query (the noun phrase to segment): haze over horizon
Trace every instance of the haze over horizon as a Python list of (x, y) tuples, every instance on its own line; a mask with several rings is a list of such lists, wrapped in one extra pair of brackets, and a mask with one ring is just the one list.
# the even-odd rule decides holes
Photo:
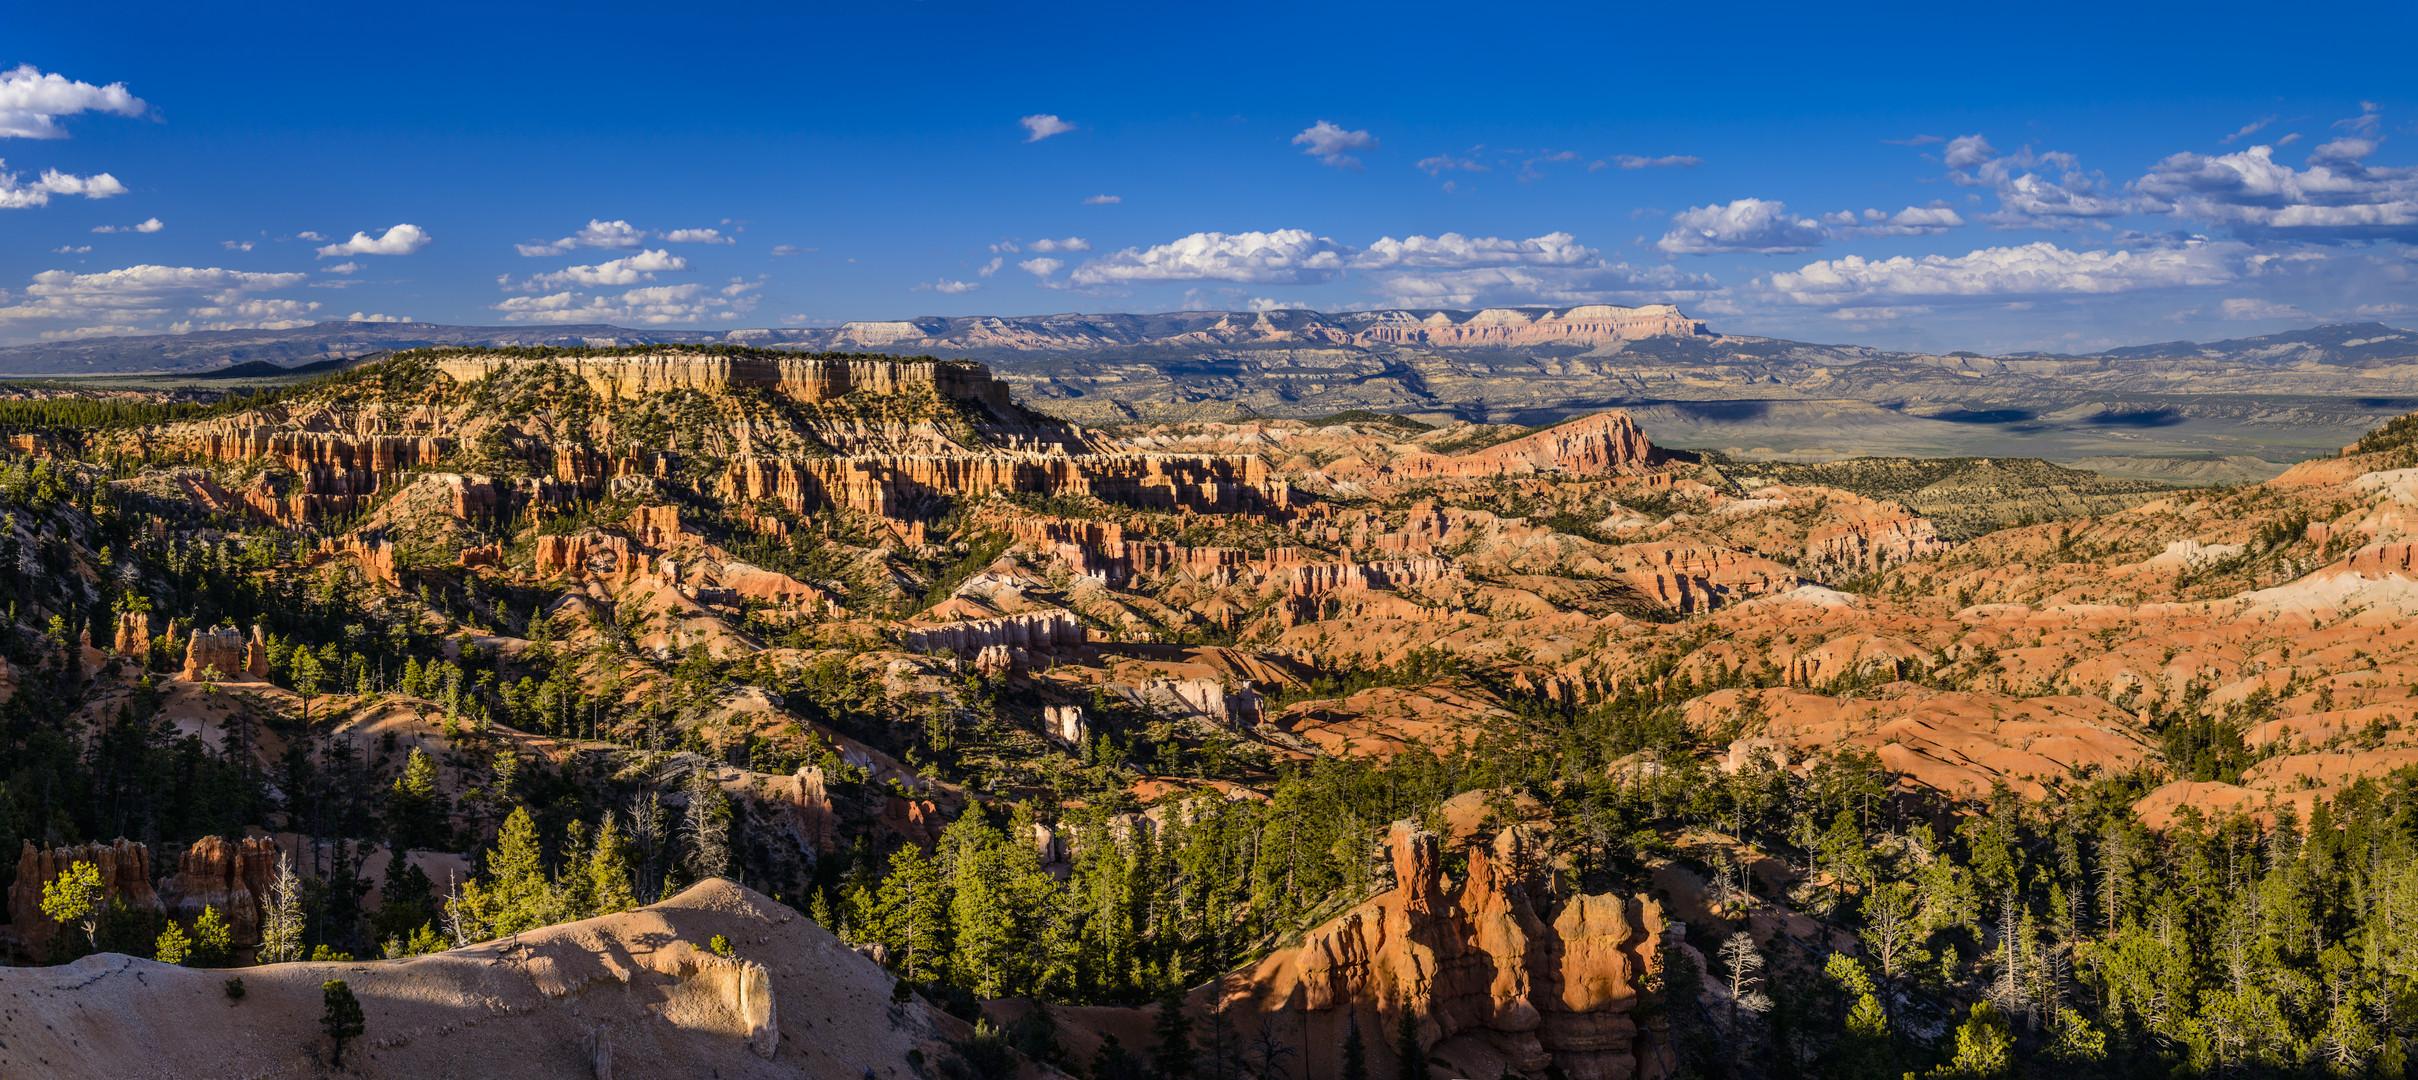
[[(996, 10), (956, 4), (749, 15), (747, 29), (624, 5), (559, 12), (438, 5), (392, 20), (296, 6), (213, 12), (141, 5), (16, 13), (0, 82), (0, 343), (344, 320), (720, 329), (941, 315), (1673, 303), (1722, 332), (1933, 350), (2080, 352), (2163, 340), (2240, 338), (2323, 322), (2407, 322), (2418, 313), (2418, 114), (2393, 51), (2418, 25), (2409, 5), (2362, 4), (2322, 20), (2278, 21), (2242, 8), (2100, 13), (2100, 26), (2008, 24), (1989, 14), (1872, 8), (1807, 15), (1771, 6), (1737, 15), (1760, 30), (1739, 36), (1577, 6), (1491, 22), (1446, 9), (1234, 11), (1221, 20), (1121, 9)], [(2211, 63), (2258, 25), (2255, 63)], [(1172, 60), (1137, 68), (1132, 41), (1160, 41)], [(1840, 57), (1876, 63), (1841, 78)], [(310, 63), (229, 61), (261, 53)]]

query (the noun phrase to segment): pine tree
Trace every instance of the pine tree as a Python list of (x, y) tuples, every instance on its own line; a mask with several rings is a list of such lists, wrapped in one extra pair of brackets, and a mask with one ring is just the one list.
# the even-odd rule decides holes
[(1341, 1061), (1337, 1080), (1369, 1080), (1365, 1045), (1360, 1029), (1357, 1010), (1348, 1006), (1349, 1012), (1347, 1030), (1341, 1049)]
[(155, 947), (155, 959), (163, 963), (181, 965), (187, 963), (192, 954), (192, 943), (180, 925), (171, 920), (158, 936)]
[(552, 924), (558, 915), (557, 898), (542, 862), (543, 855), (533, 818), (525, 807), (516, 807), (506, 820), (488, 861), (489, 875), (488, 891), (492, 899), (491, 932), (498, 937)]
[(603, 816), (585, 871), (593, 915), (604, 915), (629, 910), (637, 906), (628, 854), (629, 841), (618, 830), (614, 814), (609, 809)]
[(265, 963), (293, 962), (303, 958), (305, 923), (301, 882), (293, 870), (290, 855), (281, 849), (277, 869), (262, 920), (262, 942), (258, 950), (259, 959)]
[(343, 980), (331, 980), (323, 983), (324, 1010), (322, 1020), (323, 1029), (333, 1042), (332, 1064), (340, 1069), (343, 1051), (348, 1041), (363, 1034), (365, 1030), (365, 1016), (356, 997)]
[(1184, 995), (1180, 987), (1171, 985), (1159, 995), (1152, 1029), (1158, 1040), (1150, 1054), (1155, 1080), (1185, 1080), (1194, 1075), (1196, 1052), (1191, 1039), (1191, 1020), (1185, 1009)]
[(1429, 1069), (1426, 1053), (1419, 1034), (1419, 1020), (1416, 1008), (1406, 998), (1399, 1015), (1396, 1042), (1399, 1080), (1428, 1080)]
[(206, 907), (194, 924), (192, 951), (190, 961), (194, 967), (218, 967), (228, 965), (233, 959), (232, 929), (213, 904)]

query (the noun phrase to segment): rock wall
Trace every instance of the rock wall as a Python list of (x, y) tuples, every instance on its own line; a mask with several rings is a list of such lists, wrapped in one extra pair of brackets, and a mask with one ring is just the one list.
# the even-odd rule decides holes
[(1608, 476), (1641, 471), (1653, 463), (1655, 450), (1644, 432), (1626, 413), (1613, 411), (1566, 423), (1466, 455), (1419, 454), (1406, 456), (1380, 468), (1391, 479), (1463, 478), (1554, 473), (1578, 476)]
[(251, 836), (231, 843), (219, 837), (206, 835), (185, 850), (176, 873), (162, 880), (158, 892), (167, 914), (188, 923), (201, 916), (205, 908), (216, 908), (228, 922), (234, 944), (241, 949), (259, 944), (262, 912), (267, 908), (278, 852), (274, 839)]
[(189, 680), (202, 680), (214, 669), (219, 679), (236, 680), (247, 676), (246, 640), (241, 630), (231, 627), (215, 627), (208, 630), (196, 630), (190, 639), (182, 675)]
[(157, 912), (164, 908), (151, 880), (149, 851), (143, 844), (121, 838), (110, 844), (93, 843), (68, 847), (38, 848), (29, 841), (23, 844), (14, 881), (7, 893), (7, 911), (16, 940), (26, 954), (37, 959), (46, 956), (50, 941), (64, 928), (40, 910), (44, 887), (78, 862), (90, 862), (99, 871), (107, 899), (123, 898), (130, 907)]
[(995, 454), (978, 456), (887, 455), (829, 458), (776, 458), (745, 456), (732, 460), (723, 484), (726, 497), (742, 500), (776, 499), (798, 514), (833, 505), (885, 517), (905, 512), (943, 495), (974, 499), (994, 491), (1083, 496), (1151, 508), (1216, 513), (1283, 507), (1290, 502), (1289, 488), (1256, 456), (1142, 454), (1023, 455)]
[(1859, 521), (1819, 530), (1809, 535), (1802, 565), (1807, 572), (1829, 580), (1869, 573), (1915, 559), (1946, 552), (1954, 546), (1940, 537), (1933, 523), (1919, 516), (1906, 514)]
[(1654, 337), (1685, 337), (1708, 336), (1703, 321), (1688, 318), (1673, 305), (1651, 305), (1635, 308), (1589, 304), (1561, 311), (1538, 311), (1531, 309), (1487, 309), (1475, 313), (1435, 312), (1417, 320), (1405, 311), (1399, 320), (1376, 324), (1353, 335), (1355, 342), (1463, 348), (1505, 348), (1542, 345), (1582, 345), (1590, 347)]
[(857, 393), (892, 395), (927, 389), (943, 398), (982, 404), (1004, 414), (1009, 406), (1009, 390), (982, 364), (958, 361), (837, 360), (810, 358), (739, 357), (669, 351), (644, 356), (588, 356), (535, 360), (493, 355), (456, 356), (438, 360), (439, 371), (458, 382), (469, 383), (505, 368), (548, 363), (568, 370), (606, 398), (627, 398), (682, 389), (713, 393), (740, 387), (768, 390), (802, 403), (826, 402)]
[(907, 629), (902, 633), (902, 644), (911, 651), (927, 653), (951, 652), (961, 657), (972, 658), (986, 648), (1022, 649), (1036, 654), (1078, 650), (1086, 641), (1086, 632), (1081, 620), (1069, 611), (1036, 612)]
[(1374, 1075), (1388, 1075), (1395, 1019), (1407, 1004), (1420, 1015), (1419, 1036), (1446, 1076), (1495, 1077), (1509, 1071), (1535, 1076), (1552, 1067), (1574, 1080), (1627, 1080), (1640, 1074), (1640, 1054), (1656, 1036), (1640, 1029), (1632, 1015), (1665, 926), (1660, 906), (1652, 899), (1579, 895), (1555, 900), (1536, 866), (1542, 861), (1526, 828), (1506, 829), (1489, 845), (1471, 845), (1466, 876), (1447, 885), (1438, 836), (1401, 821), (1387, 838), (1397, 887), (1306, 934), (1301, 947), (1272, 955), (1249, 971), (1235, 1005), (1301, 1027), (1306, 1080), (1335, 1080), (1342, 1035), (1356, 1016)]

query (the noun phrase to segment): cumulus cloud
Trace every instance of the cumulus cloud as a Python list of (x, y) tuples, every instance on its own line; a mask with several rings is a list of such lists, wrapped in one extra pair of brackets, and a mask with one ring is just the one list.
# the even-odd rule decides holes
[(987, 278), (992, 276), (1005, 265), (1004, 257), (995, 256), (976, 271), (978, 276)]
[[(588, 224), (573, 235), (549, 242), (539, 241), (515, 245), (516, 252), (525, 257), (540, 257), (566, 254), (578, 248), (607, 249), (629, 249), (641, 247), (646, 233), (623, 220), (606, 221), (592, 218)], [(683, 232), (701, 231), (711, 233), (715, 230), (679, 230)]]
[(1352, 249), (1304, 230), (1286, 229), (1265, 232), (1226, 233), (1202, 232), (1146, 249), (1134, 247), (1087, 261), (1070, 273), (1069, 282), (1081, 288), (1181, 281), (1225, 281), (1248, 284), (1305, 284), (1331, 280), (1343, 269)]
[(1042, 257), (1021, 261), (1017, 265), (1019, 269), (1038, 277), (1047, 279), (1064, 267), (1065, 262), (1053, 258)]
[(1778, 297), (1797, 304), (1835, 306), (1912, 297), (1966, 298), (2115, 293), (2154, 288), (2221, 284), (2238, 278), (2234, 262), (2243, 246), (2197, 243), (2151, 251), (2106, 250), (2074, 251), (2045, 241), (2021, 246), (1978, 249), (1962, 256), (1937, 255), (1870, 260), (1853, 255), (1810, 263), (1796, 271), (1771, 274), (1767, 287)]
[[(1031, 251), (1042, 253), (1078, 253), (1092, 250), (1090, 243), (1079, 237), (1069, 237), (1062, 239), (1043, 239), (1030, 242), (1027, 246)], [(1008, 250), (1015, 250), (1011, 245)]]
[(326, 241), (327, 237), (315, 231), (306, 230), (296, 234), (296, 238), (307, 241), (314, 242), (322, 242)]
[(358, 323), (408, 323), (414, 321), (412, 317), (373, 313), (366, 313), (357, 311), (347, 316), (347, 321)]
[[(688, 228), (657, 232), (658, 238), (670, 243), (694, 243), (728, 245), (737, 244), (735, 237), (723, 235), (717, 228)], [(626, 246), (638, 246), (634, 243)]]
[(1121, 196), (1106, 194), (1097, 194), (1083, 199), (1083, 205), (1113, 205), (1122, 203)]
[(52, 253), (72, 254), (88, 253), (91, 249), (91, 245), (74, 246), (64, 245), (54, 249)]
[(319, 247), (316, 252), (319, 258), (359, 255), (408, 255), (424, 249), (433, 239), (426, 231), (415, 225), (406, 223), (391, 226), (380, 237), (372, 238), (367, 232), (356, 232), (350, 240)]
[(510, 298), (493, 306), (510, 322), (556, 323), (637, 323), (654, 325), (695, 322), (707, 319), (730, 319), (753, 309), (754, 297), (734, 299), (713, 294), (703, 285), (695, 283), (632, 289), (610, 298), (569, 291), (542, 296)]
[(256, 242), (248, 241), (225, 240), (220, 242), (225, 250), (249, 252), (254, 248)]
[(1358, 170), (1362, 162), (1351, 152), (1375, 149), (1379, 141), (1366, 130), (1348, 130), (1323, 119), (1292, 137), (1291, 144), (1305, 146), (1303, 154), (1319, 158), (1322, 163), (1334, 167)]
[(638, 254), (593, 265), (574, 265), (561, 271), (537, 274), (515, 288), (531, 291), (560, 286), (608, 287), (634, 285), (644, 281), (652, 281), (656, 272), (679, 271), (689, 269), (686, 260), (663, 249), (651, 249)]
[(1847, 210), (1825, 216), (1825, 221), (1837, 227), (1835, 231), (1841, 235), (1864, 236), (1902, 236), (1937, 235), (1967, 223), (1952, 207), (1943, 202), (1935, 201), (1927, 207), (1908, 207), (1892, 215), (1869, 207), (1859, 216)]
[(781, 244), (770, 249), (771, 254), (777, 256), (790, 256), (807, 253), (819, 250), (818, 248), (786, 244)]
[(1942, 156), (1952, 182), (1960, 186), (1993, 189), (2000, 209), (1982, 219), (1997, 228), (2075, 229), (2142, 211), (2141, 202), (2124, 193), (2110, 191), (2103, 175), (2082, 170), (2075, 155), (2058, 151), (2034, 152), (2028, 145), (2011, 154), (2001, 154), (1980, 134), (1950, 139)]
[(1599, 252), (1577, 243), (1570, 233), (1558, 232), (1525, 240), (1513, 240), (1491, 237), (1473, 238), (1450, 232), (1434, 237), (1414, 235), (1400, 240), (1385, 236), (1351, 258), (1350, 267), (1363, 270), (1449, 268), (1519, 264), (1554, 266), (1590, 265), (1598, 260)]
[(1055, 114), (1036, 114), (1023, 117), (1018, 121), (1028, 132), (1027, 142), (1037, 142), (1053, 136), (1074, 130), (1076, 125), (1063, 120)]
[(2376, 140), (2345, 136), (2312, 148), (2303, 171), (2274, 161), (2272, 147), (2258, 146), (2219, 156), (2179, 152), (2155, 164), (2133, 187), (2176, 217), (2229, 227), (2246, 238), (2289, 237), (2326, 241), (2391, 239), (2418, 242), (2418, 168), (2371, 168), (2362, 163), (2377, 147)]
[(54, 270), (37, 273), (9, 306), (0, 307), (0, 324), (51, 322), (107, 327), (109, 332), (141, 332), (146, 322), (169, 315), (175, 308), (222, 313), (240, 310), (248, 295), (301, 285), (309, 276), (301, 273), (256, 273), (217, 268), (139, 265), (94, 273)]
[(1699, 157), (1686, 155), (1669, 155), (1658, 157), (1644, 157), (1632, 155), (1618, 155), (1612, 159), (1621, 169), (1634, 170), (1653, 168), (1693, 168), (1703, 163)]
[(156, 217), (152, 217), (132, 227), (135, 232), (147, 234), (161, 231), (165, 225)]
[(952, 280), (944, 278), (930, 283), (919, 283), (913, 287), (913, 291), (927, 291), (953, 295), (966, 293), (982, 289), (981, 283)]
[(189, 319), (169, 324), (172, 332), (200, 330), (291, 329), (313, 325), (316, 321), (308, 316), (320, 307), (321, 303), (281, 299), (254, 298), (188, 309)]
[(324, 272), (334, 274), (352, 274), (362, 269), (362, 264), (348, 261), (344, 263), (331, 265), (323, 268)]
[(1766, 253), (1799, 252), (1819, 247), (1830, 235), (1819, 221), (1789, 214), (1783, 202), (1743, 197), (1730, 203), (1688, 208), (1672, 216), (1670, 229), (1655, 245), (1659, 251), (1678, 254), (1707, 254), (1741, 252)]
[(89, 176), (79, 176), (46, 169), (31, 183), (22, 182), (18, 173), (5, 171), (5, 162), (0, 160), (0, 208), (27, 208), (47, 205), (52, 195), (78, 195), (93, 199), (106, 198), (125, 193), (127, 189), (109, 173), (100, 173)]
[(41, 72), (31, 64), (24, 64), (0, 75), (0, 138), (13, 137), (43, 139), (67, 138), (67, 132), (57, 121), (61, 117), (93, 112), (137, 117), (147, 111), (147, 104), (130, 93), (122, 82), (99, 86)]

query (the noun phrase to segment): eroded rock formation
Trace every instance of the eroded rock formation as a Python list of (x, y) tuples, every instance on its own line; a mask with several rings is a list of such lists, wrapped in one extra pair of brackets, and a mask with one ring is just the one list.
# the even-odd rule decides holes
[(278, 855), (274, 840), (264, 837), (250, 837), (231, 842), (216, 836), (204, 836), (186, 849), (179, 861), (177, 872), (161, 880), (158, 892), (167, 914), (188, 923), (200, 917), (206, 908), (215, 908), (228, 923), (234, 944), (241, 949), (259, 944), (262, 912), (267, 909)]
[(43, 958), (53, 937), (65, 929), (41, 910), (44, 887), (78, 862), (91, 863), (98, 871), (104, 889), (103, 906), (120, 899), (136, 910), (159, 912), (164, 908), (151, 879), (149, 849), (140, 843), (121, 838), (110, 844), (95, 843), (55, 848), (37, 848), (30, 840), (24, 843), (7, 898), (9, 920), (19, 946), (29, 957)]

